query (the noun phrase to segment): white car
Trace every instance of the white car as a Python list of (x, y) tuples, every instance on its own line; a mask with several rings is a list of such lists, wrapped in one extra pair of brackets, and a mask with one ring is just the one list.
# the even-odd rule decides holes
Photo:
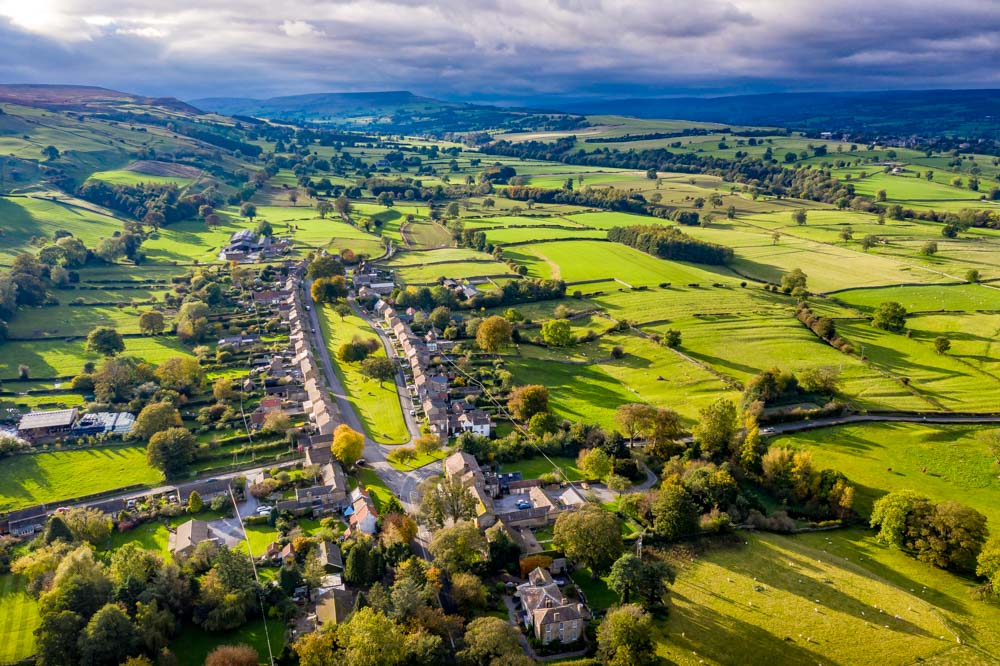
[(267, 506), (258, 506), (255, 512), (259, 515), (269, 515), (273, 509), (273, 507)]

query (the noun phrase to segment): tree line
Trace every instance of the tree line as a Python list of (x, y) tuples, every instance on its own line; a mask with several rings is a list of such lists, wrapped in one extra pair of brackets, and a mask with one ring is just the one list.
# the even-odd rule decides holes
[(630, 246), (662, 259), (667, 259), (714, 265), (725, 265), (732, 261), (734, 253), (731, 248), (695, 239), (685, 234), (675, 227), (658, 225), (636, 225), (628, 227), (614, 227), (608, 231), (608, 240)]

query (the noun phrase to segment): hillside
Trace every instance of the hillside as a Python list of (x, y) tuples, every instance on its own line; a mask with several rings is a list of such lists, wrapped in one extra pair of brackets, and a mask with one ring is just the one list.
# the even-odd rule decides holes
[(584, 114), (621, 115), (642, 118), (672, 118), (743, 125), (767, 125), (838, 132), (883, 132), (891, 134), (934, 134), (949, 133), (972, 137), (995, 137), (1000, 127), (1000, 117), (996, 112), (1000, 99), (1000, 90), (928, 90), (922, 91), (843, 92), (827, 93), (780, 93), (701, 98), (692, 97), (627, 99), (571, 103), (560, 106), (565, 111)]
[(230, 116), (252, 116), (276, 120), (322, 123), (326, 126), (360, 129), (376, 129), (383, 131), (433, 134), (500, 129), (527, 131), (565, 129), (584, 126), (584, 119), (563, 114), (527, 109), (515, 109), (451, 102), (419, 96), (407, 91), (384, 91), (353, 93), (322, 93), (275, 97), (266, 99), (238, 98), (203, 98), (190, 101), (195, 106)]
[(92, 86), (17, 84), (0, 84), (0, 102), (52, 109), (69, 110), (109, 111), (133, 105), (157, 108), (165, 111), (182, 113), (188, 115), (203, 115), (202, 111), (175, 98), (153, 98)]

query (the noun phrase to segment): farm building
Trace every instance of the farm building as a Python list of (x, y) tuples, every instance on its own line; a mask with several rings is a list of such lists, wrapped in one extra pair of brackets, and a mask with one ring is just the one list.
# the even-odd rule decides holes
[(127, 412), (100, 412), (84, 414), (72, 428), (72, 436), (80, 436), (98, 434), (105, 434), (124, 435), (129, 433), (134, 425), (135, 416)]
[(75, 407), (70, 409), (30, 412), (22, 417), (18, 426), (18, 435), (31, 442), (37, 442), (55, 438), (68, 434), (77, 419), (78, 411)]

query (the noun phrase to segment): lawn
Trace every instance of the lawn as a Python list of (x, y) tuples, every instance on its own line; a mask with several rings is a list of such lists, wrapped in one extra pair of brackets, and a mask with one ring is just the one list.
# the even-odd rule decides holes
[[(263, 525), (245, 525), (247, 539), (249, 540), (252, 556), (257, 558), (264, 554), (268, 546), (278, 538), (278, 530), (265, 524)], [(242, 540), (238, 547), (245, 552), (246, 546), (246, 540)]]
[(0, 576), (0, 663), (14, 663), (33, 655), (35, 648), (35, 638), (33, 633), (39, 623), (38, 602), (25, 591), (26, 582), (22, 577), (10, 574)]
[(106, 447), (68, 451), (57, 451), (13, 456), (5, 460), (0, 470), (0, 511), (7, 511), (43, 503), (51, 503), (137, 484), (153, 484), (162, 480), (162, 473), (147, 465), (145, 447)]
[(400, 463), (390, 459), (388, 461), (391, 466), (395, 469), (402, 472), (408, 472), (425, 466), (443, 459), (450, 453), (444, 449), (439, 449), (429, 453), (417, 453), (416, 457), (408, 461)]
[(90, 177), (94, 179), (117, 185), (159, 184), (173, 184), (182, 188), (192, 183), (194, 179), (180, 176), (173, 176), (155, 175), (126, 169), (94, 172)]
[(589, 569), (585, 567), (578, 567), (571, 575), (574, 582), (584, 594), (590, 607), (596, 609), (603, 610), (620, 603), (619, 595), (608, 587), (608, 577), (606, 576), (594, 579)]
[(383, 507), (387, 506), (393, 497), (392, 491), (378, 475), (374, 470), (363, 468), (357, 470), (357, 476), (360, 482), (373, 499), (377, 511), (381, 512)]
[[(376, 334), (364, 320), (353, 314), (343, 320), (327, 305), (320, 310), (320, 320), (324, 337), (337, 373), (343, 384), (349, 400), (362, 421), (366, 432), (371, 439), (384, 444), (400, 444), (408, 442), (410, 437), (402, 412), (395, 384), (390, 381), (381, 386), (376, 382), (365, 378), (360, 372), (360, 363), (345, 363), (336, 358), (336, 353), (340, 346), (357, 337), (363, 339), (376, 338)], [(385, 350), (380, 346), (374, 356), (385, 357)]]
[[(171, 643), (170, 648), (180, 664), (202, 664), (209, 653), (215, 648), (221, 645), (234, 645), (245, 644), (250, 646), (258, 652), (261, 664), (270, 664), (267, 639), (265, 632), (265, 620), (256, 619), (241, 627), (231, 631), (222, 633), (210, 633), (194, 625), (184, 626), (175, 640)], [(270, 619), (267, 624), (272, 654), (276, 657), (284, 647), (285, 626), (280, 620)]]
[(671, 607), (668, 619), (658, 621), (658, 655), (674, 664), (734, 664), (734, 650), (738, 650), (740, 664), (911, 664), (916, 662), (985, 664), (1000, 661), (1000, 617), (995, 607), (970, 597), (971, 583), (876, 543), (870, 532), (854, 529), (789, 537), (765, 534), (743, 533), (747, 545), (711, 550), (682, 569), (670, 591)]
[(914, 490), (936, 501), (956, 500), (973, 507), (988, 516), (993, 532), (1000, 528), (1000, 485), (997, 480), (998, 467), (981, 435), (991, 430), (986, 426), (942, 425), (911, 423), (874, 423), (859, 425), (847, 425), (779, 436), (772, 439), (771, 444), (808, 449), (819, 467), (836, 469), (847, 475), (857, 489), (855, 509), (863, 515), (869, 515), (873, 501), (885, 493), (900, 490)]
[(551, 456), (547, 459), (541, 456), (508, 463), (504, 463), (501, 468), (502, 473), (520, 471), (523, 479), (536, 479), (545, 474), (553, 473), (555, 469), (552, 463), (556, 465), (568, 481), (582, 481), (586, 479), (585, 474), (576, 465), (576, 460), (568, 457)]

